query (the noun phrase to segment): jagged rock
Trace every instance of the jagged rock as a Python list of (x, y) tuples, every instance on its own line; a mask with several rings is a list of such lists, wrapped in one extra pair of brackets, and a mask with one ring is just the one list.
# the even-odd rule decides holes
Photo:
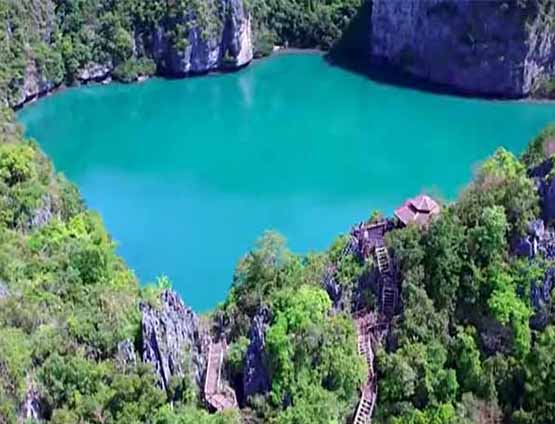
[(23, 402), (21, 406), (20, 412), (18, 418), (18, 423), (22, 424), (28, 422), (28, 420), (41, 421), (46, 418), (46, 408), (43, 400), (40, 394), (36, 388), (32, 384), (29, 385)]
[(518, 256), (524, 257), (531, 258), (535, 257), (536, 253), (536, 249), (534, 243), (529, 236), (525, 236), (517, 241), (514, 249), (514, 253)]
[(541, 198), (542, 212), (543, 219), (547, 222), (551, 222), (555, 221), (555, 177), (546, 177), (541, 183), (539, 189), (539, 193)]
[(326, 270), (322, 279), (322, 282), (325, 289), (332, 302), (334, 309), (336, 309), (339, 307), (342, 297), (342, 293), (343, 291), (341, 285), (335, 280), (336, 266), (329, 266)]
[(555, 159), (551, 158), (548, 158), (539, 165), (529, 171), (529, 175), (534, 179), (540, 198), (540, 202), (542, 213), (543, 222), (550, 224), (555, 222)]
[(166, 290), (160, 295), (160, 304), (157, 308), (145, 303), (141, 303), (142, 321), (142, 361), (153, 365), (158, 376), (160, 387), (167, 390), (172, 377), (184, 377), (186, 372), (190, 372), (199, 388), (203, 386), (203, 382), (206, 369), (206, 335), (200, 330), (198, 317), (190, 308), (186, 307), (178, 295), (172, 291)]
[(525, 2), (501, 0), (480, 1), (470, 0), (407, 0), (403, 1), (373, 0), (371, 18), (371, 56), (375, 61), (396, 67), (419, 78), (465, 93), (514, 97), (528, 96), (544, 79), (554, 76), (555, 46), (555, 33), (545, 20), (551, 18), (542, 9), (546, 5), (533, 1)]
[(548, 307), (551, 303), (551, 299), (552, 291), (555, 286), (555, 268), (548, 268), (545, 273), (542, 281), (532, 283), (530, 293), (531, 303), (534, 309), (534, 314), (530, 321), (531, 326), (535, 329), (540, 330), (544, 329), (549, 322), (550, 312)]
[(110, 77), (113, 67), (109, 64), (101, 64), (92, 62), (86, 65), (83, 69), (79, 71), (78, 76), (78, 80), (82, 83), (96, 82), (100, 82), (105, 80)]
[(542, 219), (538, 219), (529, 224), (527, 230), (527, 234), (515, 242), (514, 248), (514, 252), (516, 255), (530, 258), (530, 259), (540, 255), (545, 259), (551, 260), (555, 259), (555, 232), (551, 229), (546, 229), (544, 221)]
[(270, 378), (264, 350), (265, 346), (265, 333), (270, 321), (270, 312), (266, 309), (261, 309), (253, 318), (249, 332), (249, 338), (250, 342), (246, 353), (245, 366), (243, 380), (243, 392), (246, 399), (255, 394), (264, 393), (268, 392), (270, 388)]
[(116, 362), (120, 370), (124, 370), (132, 368), (136, 365), (136, 358), (135, 351), (133, 343), (129, 340), (125, 340), (117, 344)]

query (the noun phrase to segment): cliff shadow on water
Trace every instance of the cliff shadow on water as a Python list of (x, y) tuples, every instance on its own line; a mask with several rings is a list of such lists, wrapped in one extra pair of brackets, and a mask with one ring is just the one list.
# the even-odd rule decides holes
[(325, 56), (325, 60), (329, 65), (339, 67), (350, 72), (362, 75), (375, 82), (440, 94), (445, 94), (472, 97), (476, 97), (477, 93), (463, 93), (449, 86), (429, 82), (422, 78), (418, 78), (396, 66), (389, 64), (385, 61), (372, 56), (372, 0), (367, 0), (362, 3), (356, 15), (351, 21), (340, 39), (335, 45)]

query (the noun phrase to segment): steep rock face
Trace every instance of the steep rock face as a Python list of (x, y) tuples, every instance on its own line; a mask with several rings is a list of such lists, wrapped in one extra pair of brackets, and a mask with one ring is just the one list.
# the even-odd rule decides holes
[[(45, 66), (41, 66), (37, 53), (28, 48), (25, 54), (26, 58), (22, 72), (22, 79), (21, 84), (17, 84), (19, 89), (12, 93), (9, 99), (0, 99), (0, 102), (4, 101), (8, 105), (17, 107), (34, 100), (54, 89), (62, 82), (59, 76), (48, 75), (49, 73)], [(56, 25), (56, 3), (52, 0), (45, 0), (40, 3), (36, 2), (31, 9), (27, 10), (24, 6), (15, 13), (23, 13), (33, 15), (32, 23), (24, 30), (24, 34), (30, 36), (31, 33), (36, 37), (34, 41), (47, 44), (51, 41), (53, 32)], [(9, 18), (7, 18), (6, 28), (7, 28), (6, 40), (10, 40), (13, 34), (11, 34), (11, 23)], [(25, 41), (30, 44), (30, 39)]]
[(60, 83), (60, 81), (56, 81), (48, 78), (38, 68), (35, 60), (29, 58), (29, 62), (26, 68), (23, 85), (20, 91), (19, 96), (15, 101), (15, 106), (18, 107), (24, 104), (32, 101), (46, 94), (56, 88)]
[(159, 377), (159, 386), (167, 390), (172, 377), (184, 377), (187, 371), (190, 371), (197, 385), (202, 388), (206, 367), (206, 335), (200, 330), (198, 316), (189, 308), (185, 306), (177, 294), (167, 289), (161, 294), (159, 307), (154, 307), (145, 303), (141, 304), (142, 318), (142, 361), (153, 365)]
[(541, 182), (540, 188), (540, 192), (542, 208), (543, 218), (548, 222), (555, 221), (555, 177), (550, 177)]
[(539, 165), (530, 171), (530, 175), (535, 181), (540, 199), (540, 203), (542, 211), (542, 218), (547, 223), (555, 223), (555, 179), (554, 175), (555, 167), (555, 161), (553, 158), (549, 158)]
[(246, 353), (245, 366), (243, 381), (243, 389), (244, 397), (247, 398), (255, 394), (268, 392), (270, 388), (270, 381), (269, 372), (267, 368), (264, 350), (265, 344), (265, 333), (270, 320), (269, 311), (265, 309), (261, 309), (254, 317), (249, 332), (249, 338), (250, 342)]
[[(216, 5), (208, 2), (212, 7), (211, 22), (203, 23), (198, 22), (195, 12), (191, 11), (180, 18), (165, 18), (154, 31), (152, 43), (150, 47), (152, 55), (162, 73), (177, 76), (181, 76), (191, 73), (195, 74), (208, 72), (224, 68), (231, 68), (243, 66), (251, 61), (253, 56), (251, 29), (251, 19), (244, 9), (243, 0), (221, 0), (220, 4)], [(178, 28), (189, 28), (186, 35), (183, 39), (175, 39), (175, 34)]]
[(371, 23), (371, 55), (374, 60), (397, 67), (419, 78), (462, 92), (474, 94), (519, 97), (528, 95), (542, 79), (553, 75), (555, 56), (555, 34), (542, 7), (535, 1), (524, 2), (495, 0), (487, 1), (463, 0), (373, 0)]
[(223, 43), (227, 48), (228, 56), (233, 59), (230, 66), (239, 67), (246, 65), (253, 59), (253, 53), (252, 30), (251, 17), (245, 10), (243, 0), (228, 0), (228, 8), (229, 12), (226, 21), (223, 39)]

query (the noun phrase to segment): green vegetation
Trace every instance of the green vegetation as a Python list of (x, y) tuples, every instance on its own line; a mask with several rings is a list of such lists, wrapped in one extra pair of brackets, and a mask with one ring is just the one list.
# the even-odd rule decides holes
[(287, 45), (291, 47), (330, 49), (338, 42), (363, 3), (359, 0), (313, 0), (309, 1), (291, 0), (248, 0), (247, 5), (254, 18), (253, 29), (255, 37), (255, 47), (257, 51), (268, 52), (269, 44)]
[[(356, 407), (359, 391), (368, 371), (359, 354), (350, 305), (377, 306), (370, 281), (376, 270), (372, 261), (362, 262), (352, 254), (342, 257), (347, 238), (341, 235), (326, 252), (301, 256), (290, 253), (281, 237), (269, 232), (238, 264), (228, 298), (205, 321), (227, 336), (230, 347), (226, 366), (227, 376), (240, 393), (252, 319), (262, 309), (269, 311), (264, 352), (270, 383), (269, 392), (241, 399), (241, 410), (211, 415), (205, 410), (189, 371), (166, 391), (159, 389), (155, 371), (149, 363), (123, 364), (118, 358), (118, 344), (129, 339), (140, 357), (141, 333), (140, 301), (156, 306), (160, 291), (170, 286), (166, 278), (143, 289), (115, 251), (99, 217), (85, 208), (75, 188), (54, 171), (33, 141), (24, 141), (10, 111), (2, 110), (0, 121), (0, 415), (4, 423), (15, 423), (26, 395), (36, 389), (50, 423), (238, 423), (243, 419), (253, 423), (346, 423)], [(544, 305), (548, 319), (541, 326), (529, 324), (536, 312), (531, 300), (531, 286), (540, 283), (554, 262), (542, 257), (524, 260), (511, 254), (510, 244), (524, 233), (527, 225), (540, 214), (538, 194), (527, 170), (551, 158), (552, 126), (531, 142), (521, 160), (502, 148), (482, 164), (468, 188), (426, 230), (411, 226), (389, 232), (385, 240), (398, 266), (402, 285), (402, 313), (394, 318), (389, 339), (377, 353), (379, 395), (374, 422), (387, 424), (499, 422), (503, 419), (519, 424), (554, 422), (555, 415), (553, 398), (555, 331), (551, 300)], [(342, 289), (342, 307), (335, 309), (320, 281), (330, 262), (336, 265), (335, 279)]]

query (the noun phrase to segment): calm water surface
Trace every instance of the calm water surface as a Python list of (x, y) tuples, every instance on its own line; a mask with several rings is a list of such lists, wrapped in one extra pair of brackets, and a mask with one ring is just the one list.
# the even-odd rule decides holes
[(260, 62), (238, 73), (174, 81), (154, 80), (141, 85), (93, 87), (68, 90), (24, 109), (18, 116), (30, 136), (35, 137), (60, 170), (79, 186), (89, 206), (101, 213), (122, 254), (144, 283), (160, 275), (168, 275), (187, 303), (202, 312), (224, 299), (237, 259), (249, 249), (265, 229), (275, 229), (286, 236), (293, 251), (322, 250), (339, 234), (377, 209), (389, 213), (406, 198), (424, 190), (451, 200), (471, 177), (474, 166), (501, 145), (519, 153), (531, 137), (550, 121), (555, 121), (555, 105), (518, 102), (489, 102), (435, 95), (373, 83), (364, 77), (330, 66), (318, 55), (284, 55)]

